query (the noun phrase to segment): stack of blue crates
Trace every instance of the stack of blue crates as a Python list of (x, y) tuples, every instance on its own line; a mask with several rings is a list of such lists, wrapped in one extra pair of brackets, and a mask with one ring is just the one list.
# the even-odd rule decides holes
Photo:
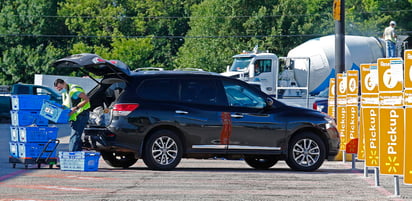
[(42, 159), (47, 157), (52, 158), (56, 158), (56, 154), (54, 150), (56, 146), (56, 141), (51, 141), (47, 147), (46, 151), (54, 151), (49, 153), (42, 153), (47, 143), (51, 140), (57, 139), (58, 127), (48, 127), (48, 120), (40, 115), (40, 111), (44, 100), (49, 100), (51, 96), (45, 95), (12, 95), (11, 99), (12, 103), (11, 118), (11, 136), (9, 144), (10, 144), (10, 162), (14, 163), (18, 162), (25, 163), (36, 163), (34, 162), (40, 155)]

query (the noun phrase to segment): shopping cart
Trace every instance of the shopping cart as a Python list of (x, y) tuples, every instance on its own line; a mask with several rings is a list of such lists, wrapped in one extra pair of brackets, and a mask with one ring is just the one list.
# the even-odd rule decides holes
[(16, 169), (16, 164), (21, 163), (19, 164), (24, 164), (25, 168), (27, 169), (30, 163), (31, 164), (36, 164), (39, 169), (43, 163), (49, 165), (50, 170), (57, 162), (56, 149), (60, 142), (60, 140), (56, 139), (51, 139), (44, 143), (32, 143), (27, 144), (21, 143), (27, 147), (22, 148), (15, 148), (19, 150), (24, 150), (25, 153), (19, 153), (18, 155), (14, 155), (9, 157), (9, 163), (12, 163), (14, 169), (15, 167)]

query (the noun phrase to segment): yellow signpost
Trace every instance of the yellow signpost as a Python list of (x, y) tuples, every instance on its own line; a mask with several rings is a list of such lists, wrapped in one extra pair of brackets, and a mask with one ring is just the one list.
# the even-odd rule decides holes
[(379, 158), (380, 170), (380, 174), (401, 175), (403, 174), (404, 143), (404, 108), (380, 108), (380, 147), (381, 149)]
[[(406, 123), (405, 126), (405, 135), (404, 156), (404, 183), (407, 184), (412, 184), (412, 137), (410, 133), (407, 131), (412, 131), (412, 124), (410, 123)], [(412, 118), (412, 89), (405, 89), (404, 94), (405, 114), (405, 122), (411, 122)], [(406, 80), (405, 83), (406, 85)]]
[(345, 151), (346, 147), (347, 139), (347, 127), (346, 129), (347, 123), (346, 125), (347, 119), (347, 110), (346, 103), (347, 105), (346, 96), (347, 82), (346, 78), (346, 74), (341, 73), (337, 73), (337, 81), (336, 83), (338, 87), (337, 88), (337, 118), (337, 124), (340, 135), (341, 142), (340, 147), (341, 150)]
[[(404, 94), (405, 116), (405, 122), (412, 122), (412, 50), (405, 50), (404, 55), (404, 89), (405, 87)], [(405, 123), (405, 134), (404, 157), (404, 184), (412, 184), (412, 134), (409, 132), (412, 131), (412, 123)]]
[[(359, 72), (356, 70), (348, 70), (347, 73), (347, 95), (355, 95), (357, 96), (359, 91)], [(356, 106), (357, 104), (357, 98), (356, 99)]]
[(359, 135), (358, 144), (358, 149), (357, 158), (360, 160), (365, 160), (365, 135), (364, 126), (362, 122), (362, 111), (360, 108), (359, 113), (360, 111), (359, 118), (359, 132), (358, 137)]
[[(359, 121), (358, 97), (359, 87), (359, 78), (358, 71), (356, 70), (348, 70), (346, 74), (347, 80), (346, 101), (347, 99), (347, 123), (346, 127), (347, 129), (346, 142), (348, 143), (353, 142), (351, 143), (356, 143), (356, 150), (354, 149), (353, 149), (349, 151), (346, 147), (346, 152), (349, 153), (353, 154), (357, 154), (358, 140), (359, 135), (358, 131), (359, 127), (358, 125)], [(355, 146), (353, 145), (350, 147), (354, 148)]]
[(404, 60), (405, 58), (404, 65), (404, 88), (407, 89), (412, 89), (412, 50), (405, 50), (404, 55)]
[(335, 78), (331, 78), (329, 82), (329, 87), (328, 104), (328, 115), (332, 117), (335, 117)]
[(377, 64), (361, 64), (361, 87), (362, 95), (365, 94), (378, 94), (379, 90), (378, 89), (378, 71)]
[(379, 92), (395, 92), (393, 91), (402, 92), (403, 90), (403, 61), (399, 58), (382, 58), (378, 59), (379, 86)]
[(375, 167), (379, 166), (379, 121), (378, 112), (379, 112), (377, 107), (364, 107), (366, 108), (362, 108), (362, 116), (365, 135), (365, 165), (368, 167)]
[(403, 175), (404, 147), (404, 115), (403, 100), (403, 61), (397, 58), (393, 59), (378, 59), (379, 87), (379, 98), (380, 102), (379, 115), (380, 120), (379, 129), (379, 145), (380, 147), (379, 158), (380, 174)]
[(370, 167), (379, 167), (379, 114), (378, 107), (379, 109), (378, 78), (378, 73), (377, 64), (363, 64), (360, 66), (361, 72), (361, 92), (362, 90), (361, 99), (361, 115), (360, 124), (362, 125), (361, 130), (361, 140), (363, 137), (363, 143), (365, 166)]

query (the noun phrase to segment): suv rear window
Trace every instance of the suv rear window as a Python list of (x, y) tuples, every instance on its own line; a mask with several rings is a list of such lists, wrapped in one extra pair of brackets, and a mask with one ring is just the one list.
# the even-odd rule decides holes
[(176, 101), (177, 97), (177, 83), (175, 79), (148, 79), (143, 81), (137, 90), (137, 96), (144, 99), (153, 100), (166, 101), (164, 100), (172, 101)]
[(213, 80), (207, 79), (182, 79), (181, 82), (181, 92), (180, 101), (182, 102), (198, 104), (214, 105), (218, 105), (218, 88), (216, 85), (216, 81), (212, 79)]
[(155, 79), (148, 79), (143, 81), (138, 87), (136, 92), (137, 97), (148, 100), (163, 101), (176, 101), (186, 103), (196, 104), (211, 105), (227, 105), (226, 101), (221, 101), (224, 100), (221, 94), (219, 97), (219, 88), (217, 85), (217, 81), (213, 79), (202, 79), (182, 78), (178, 79), (172, 78), (159, 78)]

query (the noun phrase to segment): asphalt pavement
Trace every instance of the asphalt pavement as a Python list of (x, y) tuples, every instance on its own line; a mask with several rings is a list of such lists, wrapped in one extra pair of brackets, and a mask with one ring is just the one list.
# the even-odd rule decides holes
[[(0, 124), (0, 129), (3, 133), (0, 137), (0, 151), (2, 156), (0, 160), (0, 201), (11, 200), (111, 200), (239, 200), (392, 200), (397, 201), (412, 200), (412, 186), (403, 184), (403, 179), (399, 176), (399, 195), (395, 195), (395, 180), (393, 175), (379, 175), (379, 184), (378, 187), (373, 168), (369, 168), (367, 177), (364, 173), (363, 161), (356, 161), (354, 169), (351, 162), (333, 161), (326, 161), (316, 172), (299, 172), (291, 171), (284, 162), (280, 162), (268, 170), (254, 170), (241, 160), (210, 159), (206, 160), (184, 159), (174, 171), (152, 171), (147, 169), (141, 159), (129, 169), (111, 168), (100, 158), (98, 171), (89, 172), (69, 171), (62, 171), (54, 166), (51, 170), (47, 164), (38, 169), (36, 164), (30, 165), (27, 169), (21, 164), (17, 164), (14, 169), (8, 160), (9, 152), (10, 124)], [(57, 150), (67, 150), (68, 134), (68, 127), (64, 125), (57, 125), (59, 129), (59, 138), (61, 142)]]

